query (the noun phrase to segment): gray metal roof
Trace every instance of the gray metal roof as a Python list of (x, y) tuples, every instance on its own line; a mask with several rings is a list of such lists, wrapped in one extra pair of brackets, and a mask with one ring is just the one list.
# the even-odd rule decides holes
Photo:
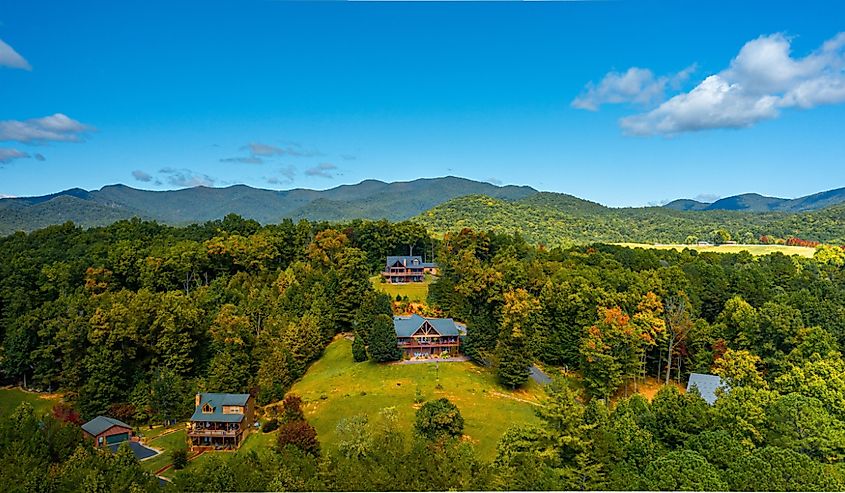
[[(246, 406), (250, 394), (205, 393), (204, 393), (200, 394), (200, 404), (196, 407), (190, 421), (229, 422), (239, 422), (243, 420), (245, 414), (223, 414), (223, 406)], [(207, 403), (212, 407), (213, 412), (205, 414), (202, 410)]]
[(411, 337), (426, 321), (442, 336), (457, 336), (465, 332), (465, 327), (455, 322), (450, 318), (425, 318), (415, 314), (408, 316), (394, 316), (394, 327), (397, 337)]
[(436, 264), (432, 262), (423, 262), (421, 256), (388, 256), (386, 262), (386, 267), (388, 268), (393, 266), (398, 263), (403, 266), (406, 267), (435, 268)]
[(82, 429), (86, 432), (94, 436), (98, 435), (112, 427), (119, 426), (131, 429), (131, 426), (119, 420), (113, 418), (102, 416), (98, 416), (82, 425)]
[(719, 376), (715, 375), (695, 373), (691, 373), (690, 376), (687, 387), (687, 392), (690, 392), (693, 387), (696, 387), (704, 400), (710, 405), (714, 404), (717, 398), (716, 391), (719, 387), (726, 391), (730, 388)]

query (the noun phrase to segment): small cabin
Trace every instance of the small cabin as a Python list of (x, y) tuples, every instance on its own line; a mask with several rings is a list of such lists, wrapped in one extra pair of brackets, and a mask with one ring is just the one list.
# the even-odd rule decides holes
[(86, 438), (91, 439), (94, 443), (94, 447), (102, 447), (120, 443), (130, 441), (133, 435), (133, 431), (131, 426), (117, 419), (104, 416), (98, 416), (82, 425), (82, 429)]
[(388, 256), (386, 262), (385, 269), (382, 273), (382, 277), (389, 283), (404, 283), (423, 282), (425, 278), (425, 274), (437, 274), (437, 265), (432, 262), (424, 262), (421, 256)]

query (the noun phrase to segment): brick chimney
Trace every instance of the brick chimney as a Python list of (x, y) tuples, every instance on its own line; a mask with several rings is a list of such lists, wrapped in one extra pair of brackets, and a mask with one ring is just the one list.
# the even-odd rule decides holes
[(195, 407), (199, 407), (201, 400), (201, 394), (199, 393), (197, 393), (195, 397)]

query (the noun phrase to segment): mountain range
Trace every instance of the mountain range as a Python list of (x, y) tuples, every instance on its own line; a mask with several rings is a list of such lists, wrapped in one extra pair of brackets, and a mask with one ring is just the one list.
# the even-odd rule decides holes
[(69, 221), (86, 227), (106, 225), (122, 219), (136, 217), (176, 225), (206, 222), (233, 213), (267, 224), (280, 222), (283, 218), (335, 221), (363, 218), (397, 220), (407, 219), (453, 198), (469, 195), (480, 194), (504, 200), (516, 200), (538, 193), (534, 188), (521, 186), (501, 186), (455, 177), (444, 177), (391, 183), (369, 179), (354, 185), (344, 185), (322, 191), (299, 189), (279, 191), (254, 188), (244, 185), (236, 185), (224, 188), (199, 187), (169, 191), (140, 190), (124, 185), (111, 185), (92, 191), (76, 188), (44, 196), (0, 199), (0, 236), (20, 230), (29, 231)]
[(788, 199), (764, 196), (756, 193), (750, 193), (732, 196), (720, 199), (711, 203), (697, 201), (690, 199), (678, 199), (663, 205), (667, 208), (684, 211), (697, 211), (720, 210), (760, 212), (780, 211), (785, 212), (800, 212), (818, 210), (845, 202), (845, 188), (840, 188), (793, 199)]
[[(68, 221), (87, 227), (107, 225), (119, 220), (135, 217), (176, 225), (207, 222), (234, 213), (266, 224), (277, 223), (286, 218), (332, 221), (364, 219), (412, 220), (422, 222), (435, 232), (443, 232), (464, 226), (510, 233), (519, 232), (531, 241), (549, 244), (596, 241), (680, 242), (691, 236), (703, 237), (722, 227), (753, 240), (761, 235), (794, 236), (825, 241), (845, 240), (845, 223), (840, 226), (845, 206), (845, 187), (794, 199), (785, 199), (752, 194), (739, 195), (708, 203), (685, 199), (673, 201), (662, 207), (612, 208), (567, 194), (538, 191), (528, 186), (501, 186), (450, 176), (389, 183), (371, 180), (321, 191), (305, 189), (277, 191), (238, 185), (222, 188), (199, 187), (170, 191), (147, 191), (121, 185), (112, 185), (91, 191), (76, 188), (44, 196), (0, 199), (0, 235), (33, 230)], [(812, 222), (805, 221), (809, 214), (815, 214)]]

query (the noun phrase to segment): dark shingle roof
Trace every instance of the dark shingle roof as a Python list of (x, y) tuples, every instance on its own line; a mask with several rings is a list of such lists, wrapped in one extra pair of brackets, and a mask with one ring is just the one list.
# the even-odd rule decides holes
[[(406, 267), (413, 266), (423, 268), (432, 268), (436, 267), (436, 264), (432, 262), (423, 262), (421, 256), (388, 256), (386, 263), (387, 268), (391, 267), (398, 263)], [(417, 264), (413, 264), (416, 260)]]
[(131, 426), (119, 420), (103, 416), (98, 416), (82, 425), (82, 429), (86, 432), (94, 436), (98, 435), (114, 426), (119, 426), (131, 429)]
[(426, 321), (442, 336), (456, 336), (461, 335), (465, 331), (465, 327), (455, 322), (450, 318), (425, 318), (415, 314), (410, 316), (394, 316), (394, 327), (397, 337), (411, 337)]
[[(250, 394), (203, 393), (202, 393), (200, 396), (200, 404), (196, 407), (190, 421), (229, 422), (239, 422), (243, 420), (245, 414), (223, 414), (223, 406), (246, 406)], [(213, 412), (205, 414), (202, 410), (207, 403), (212, 407)]]
[(730, 389), (728, 386), (719, 376), (715, 375), (695, 373), (691, 373), (690, 376), (687, 387), (687, 392), (690, 392), (693, 387), (696, 387), (704, 400), (710, 405), (714, 404), (717, 398), (716, 391), (719, 387), (726, 391)]

